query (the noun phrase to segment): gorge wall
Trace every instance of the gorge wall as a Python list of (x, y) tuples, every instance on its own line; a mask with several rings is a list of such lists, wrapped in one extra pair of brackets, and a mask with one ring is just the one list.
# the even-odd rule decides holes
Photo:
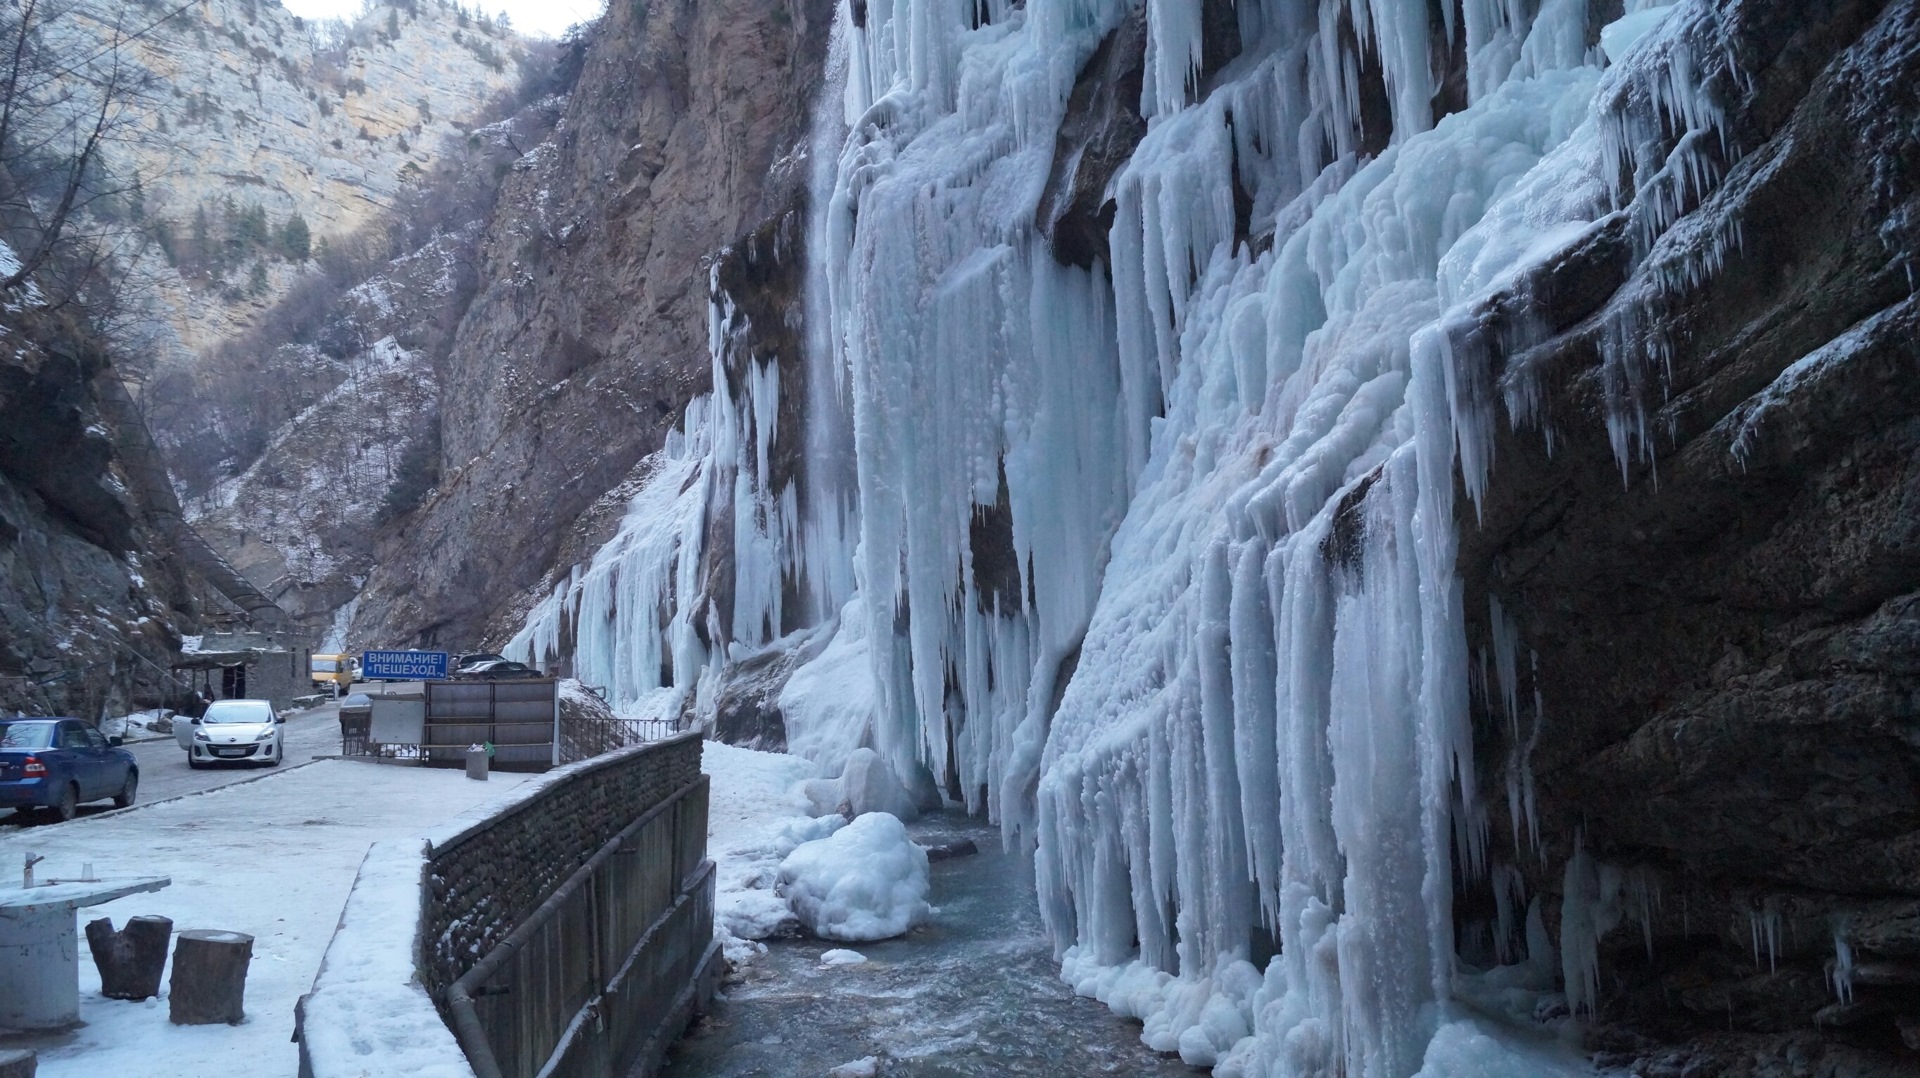
[(29, 290), (0, 317), (0, 470), (0, 713), (69, 714), (94, 718), (169, 702), (168, 666), (180, 643), (178, 625), (190, 624), (200, 586), (134, 494), (115, 444), (115, 424), (100, 403), (96, 380), (117, 377), (105, 353), (86, 330), (67, 316), (39, 308)]
[(869, 2), (841, 6), (803, 229), (769, 229), (719, 263), (707, 355), (687, 357), (675, 385), (710, 391), (569, 546), (541, 540), (576, 570), (549, 580), (508, 650), (528, 659), (563, 655), (629, 709), (686, 708), (735, 736), (804, 753), (831, 771), (859, 744), (932, 779), (1034, 849), (1045, 915), (1074, 988), (1142, 1021), (1147, 1043), (1225, 1075), (1541, 1073), (1518, 1029), (1553, 1029), (1646, 1074), (1898, 1074), (1920, 1059), (1915, 707), (1914, 230), (1917, 6), (1907, 1), (1455, 3)]
[[(463, 139), (480, 105), (515, 86), (529, 44), (508, 29), (474, 19), (445, 0), (406, 0), (373, 6), (333, 40), (274, 0), (217, 0), (187, 5), (149, 0), (80, 0), (43, 12), (42, 34), (51, 48), (115, 52), (122, 58), (125, 114), (103, 162), (119, 182), (136, 187), (138, 203), (127, 211), (141, 222), (147, 242), (128, 269), (148, 280), (155, 314), (171, 331), (151, 344), (159, 354), (141, 357), (152, 367), (192, 362), (194, 355), (236, 334), (295, 283), (306, 269), (300, 258), (280, 257), (279, 232), (292, 215), (302, 218), (315, 241), (338, 241), (378, 220), (408, 184), (430, 167), (448, 139)], [(228, 254), (229, 217), (257, 206), (264, 214), (273, 242)]]
[[(1481, 513), (1463, 524), (1460, 560), (1471, 632), (1496, 654), (1502, 634), (1517, 644), (1519, 724), (1488, 721), (1478, 742), (1484, 773), (1525, 766), (1538, 788), (1518, 828), (1495, 797), (1491, 832), (1539, 836), (1512, 861), (1531, 889), (1629, 904), (1580, 872), (1559, 869), (1581, 842), (1596, 862), (1658, 879), (1645, 948), (1629, 929), (1602, 941), (1599, 1014), (1629, 1030), (1604, 1045), (1632, 1053), (1654, 1035), (1714, 1030), (1713, 1073), (1769, 1072), (1752, 1060), (1784, 1055), (1764, 1034), (1804, 1040), (1803, 1056), (1851, 1074), (1874, 1067), (1825, 1045), (1832, 1040), (1893, 1050), (1911, 1068), (1920, 1037), (1911, 989), (1920, 889), (1914, 773), (1920, 539), (1913, 222), (1920, 153), (1913, 131), (1920, 22), (1911, 4), (1837, 4), (1721, 9), (1724, 56), (1701, 81), (1726, 110), (1727, 176), (1628, 272), (1627, 235), (1604, 241), (1552, 271), (1565, 285), (1543, 289), (1550, 338), (1488, 359), (1471, 377), (1507, 391)], [(1644, 403), (1644, 440), (1623, 460), (1608, 448), (1609, 395), (1621, 392), (1608, 331), (1630, 318), (1657, 325), (1659, 390)], [(1694, 238), (1713, 229), (1739, 237), (1706, 266)]]
[(708, 259), (770, 218), (787, 212), (804, 191), (810, 101), (824, 67), (832, 7), (824, 0), (777, 4), (657, 2), (612, 5), (596, 32), (578, 83), (552, 140), (530, 150), (508, 178), (484, 246), (483, 283), (455, 339), (442, 396), (443, 473), (434, 495), (384, 548), (358, 605), (354, 639), (474, 646), (488, 630), (502, 637), (566, 566), (589, 555), (610, 532), (633, 488), (624, 485), (647, 455), (659, 449), (689, 400), (708, 388)]

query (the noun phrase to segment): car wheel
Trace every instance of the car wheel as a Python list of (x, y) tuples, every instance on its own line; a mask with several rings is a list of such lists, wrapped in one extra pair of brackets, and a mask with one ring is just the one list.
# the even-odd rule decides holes
[(136, 797), (138, 781), (138, 772), (130, 769), (120, 792), (112, 798), (114, 805), (118, 808), (125, 808), (134, 804)]
[(203, 768), (204, 764), (199, 760), (190, 755), (188, 759), (190, 769), (198, 770)]
[(73, 820), (77, 814), (78, 800), (78, 792), (76, 787), (70, 783), (61, 788), (53, 804), (49, 806), (50, 812), (63, 822)]

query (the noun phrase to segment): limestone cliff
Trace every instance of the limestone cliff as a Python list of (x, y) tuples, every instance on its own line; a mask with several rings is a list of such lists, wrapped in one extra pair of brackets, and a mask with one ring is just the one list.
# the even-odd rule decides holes
[(708, 389), (708, 259), (770, 217), (784, 213), (803, 188), (809, 111), (825, 60), (833, 5), (820, 0), (780, 3), (654, 1), (612, 5), (592, 40), (584, 71), (555, 136), (514, 166), (485, 244), (484, 284), (457, 336), (443, 384), (443, 479), (434, 497), (389, 540), (361, 599), (354, 636), (391, 644), (440, 642), (457, 647), (512, 632), (513, 615), (558, 572), (590, 553), (624, 502), (613, 492), (677, 421), (685, 402)]
[[(100, 50), (126, 38), (119, 51), (131, 69), (127, 136), (115, 139), (105, 166), (116, 176), (139, 185), (139, 212), (151, 243), (138, 263), (155, 285), (158, 311), (178, 336), (177, 361), (229, 337), (296, 280), (303, 267), (278, 249), (286, 221), (298, 214), (316, 240), (337, 239), (375, 220), (450, 138), (465, 138), (469, 122), (488, 100), (515, 85), (528, 44), (510, 30), (463, 14), (445, 0), (406, 0), (374, 6), (335, 40), (272, 0), (211, 0), (186, 6), (154, 0), (81, 0), (43, 24), (43, 34), (57, 46)], [(229, 239), (231, 218), (257, 208), (263, 213), (269, 242), (235, 252), (194, 250), (195, 245), (220, 246)]]
[[(1482, 766), (1537, 798), (1538, 820), (1513, 823), (1497, 798), (1493, 835), (1545, 834), (1546, 857), (1520, 846), (1510, 857), (1531, 884), (1561, 897), (1592, 882), (1565, 865), (1576, 835), (1599, 867), (1660, 880), (1650, 928), (1625, 927), (1603, 938), (1600, 1047), (1641, 1061), (1643, 1075), (1785, 1073), (1783, 1037), (1815, 1073), (1904, 1073), (1920, 1048), (1920, 738), (1920, 379), (1910, 223), (1919, 209), (1920, 15), (1911, 3), (1843, 2), (1719, 6), (1734, 53), (1709, 85), (1729, 106), (1734, 164), (1723, 183), (1630, 273), (1625, 230), (1605, 234), (1534, 283), (1552, 333), (1542, 344), (1491, 360), (1489, 384), (1547, 386), (1542, 414), (1503, 420), (1484, 516), (1463, 521), (1462, 567), (1472, 628), (1490, 655), (1501, 633), (1520, 643), (1519, 699), (1539, 698), (1513, 723), (1490, 701), (1480, 733)], [(1608, 332), (1628, 317), (1658, 320), (1668, 374), (1623, 476), (1605, 421), (1619, 411), (1620, 362)], [(1685, 235), (1730, 226), (1741, 236), (1716, 272), (1685, 275)], [(1851, 1002), (1836, 1002), (1833, 977), (1851, 979)], [(1687, 1053), (1655, 1046), (1692, 1038)]]

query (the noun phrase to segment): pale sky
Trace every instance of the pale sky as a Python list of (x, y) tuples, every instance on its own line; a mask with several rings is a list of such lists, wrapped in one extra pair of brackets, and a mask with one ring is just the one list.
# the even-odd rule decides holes
[[(462, 0), (468, 8), (494, 14), (504, 11), (508, 13), (515, 28), (524, 33), (556, 37), (570, 25), (596, 17), (605, 9), (606, 0)], [(365, 0), (282, 0), (283, 5), (294, 14), (308, 18), (338, 17), (351, 19), (361, 11)]]

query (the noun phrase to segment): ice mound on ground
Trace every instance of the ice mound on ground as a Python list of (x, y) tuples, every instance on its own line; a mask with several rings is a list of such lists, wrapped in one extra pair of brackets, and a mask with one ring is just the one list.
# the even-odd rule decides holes
[(1556, 1058), (1542, 1051), (1536, 1051), (1495, 1029), (1487, 1029), (1472, 1021), (1460, 1020), (1442, 1024), (1428, 1045), (1422, 1068), (1413, 1078), (1570, 1078), (1590, 1071), (1574, 1062)]
[[(716, 918), (721, 928), (731, 936), (743, 941), (755, 941), (790, 933), (794, 927), (794, 913), (772, 887), (777, 875), (764, 869), (744, 876), (742, 886), (722, 891), (716, 897)], [(800, 817), (782, 822), (761, 852), (767, 862), (779, 861), (802, 844), (823, 839), (846, 825), (845, 818), (835, 815), (815, 819)], [(728, 957), (737, 963), (750, 956), (749, 949), (740, 949), (742, 958)]]
[(870, 748), (859, 748), (849, 755), (843, 774), (837, 779), (819, 779), (808, 781), (803, 789), (817, 816), (845, 811), (857, 816), (873, 813), (890, 814), (902, 820), (918, 818), (920, 807), (915, 798), (899, 780), (890, 765)]
[(878, 940), (899, 936), (928, 918), (929, 865), (925, 852), (910, 840), (900, 819), (888, 813), (866, 813), (824, 838), (802, 844), (784, 859), (779, 870), (780, 889), (792, 911), (809, 931), (822, 938), (852, 941)]

